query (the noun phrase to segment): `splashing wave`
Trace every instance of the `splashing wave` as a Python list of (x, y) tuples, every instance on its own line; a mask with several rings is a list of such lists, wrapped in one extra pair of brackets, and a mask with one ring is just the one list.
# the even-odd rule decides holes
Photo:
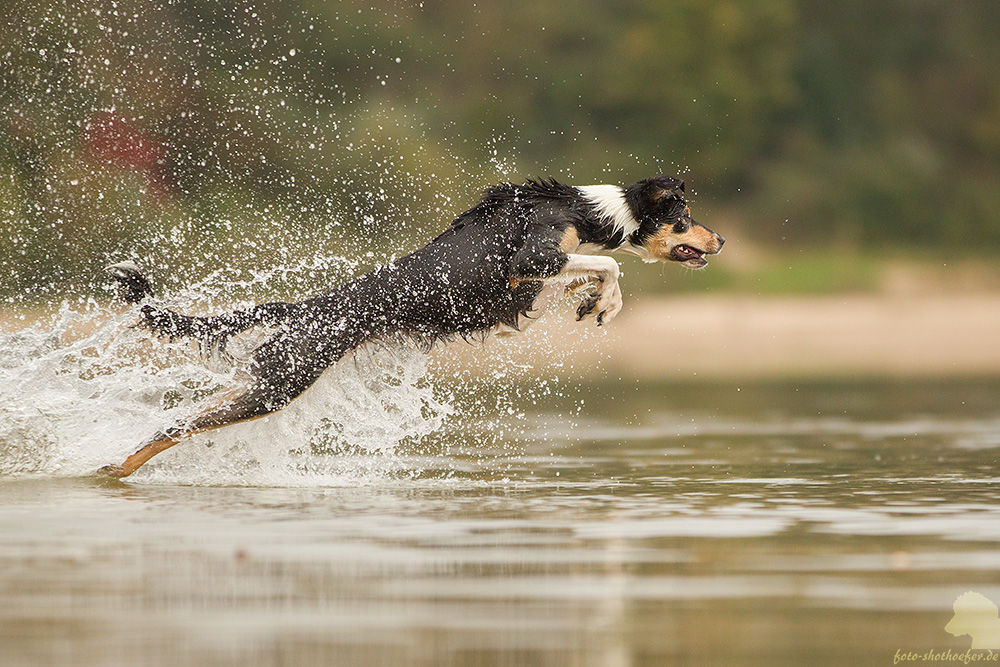
[[(191, 345), (158, 340), (129, 326), (135, 319), (88, 300), (75, 304), (63, 303), (55, 315), (18, 332), (0, 334), (0, 471), (0, 475), (81, 476), (133, 452), (148, 435), (195, 411), (199, 402), (219, 388), (238, 381), (238, 366), (206, 363)], [(416, 350), (388, 345), (365, 348), (328, 370), (310, 390), (284, 410), (263, 419), (195, 436), (159, 457), (134, 476), (138, 480), (180, 483), (249, 484), (259, 485), (338, 484), (365, 474), (398, 472), (403, 463), (391, 456), (401, 443), (414, 441), (440, 429), (451, 409), (426, 382), (426, 358)]]

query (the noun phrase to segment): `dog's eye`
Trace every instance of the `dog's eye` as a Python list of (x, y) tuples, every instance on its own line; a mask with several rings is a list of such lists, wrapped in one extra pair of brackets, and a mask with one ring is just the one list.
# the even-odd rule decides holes
[(676, 234), (681, 234), (688, 231), (690, 227), (690, 223), (682, 219), (673, 225), (673, 232)]

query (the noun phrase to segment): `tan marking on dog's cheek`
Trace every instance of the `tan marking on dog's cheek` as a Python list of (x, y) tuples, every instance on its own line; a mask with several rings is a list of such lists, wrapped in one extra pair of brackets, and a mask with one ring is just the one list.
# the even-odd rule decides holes
[(670, 253), (673, 247), (679, 243), (677, 236), (672, 233), (669, 227), (665, 227), (649, 238), (644, 245), (650, 256), (661, 261), (666, 261), (670, 259)]
[(558, 247), (561, 252), (568, 254), (575, 252), (578, 248), (580, 244), (579, 234), (576, 228), (570, 225), (565, 231)]
[(718, 242), (714, 234), (700, 225), (693, 225), (690, 229), (682, 234), (675, 234), (669, 226), (663, 228), (646, 241), (645, 248), (651, 257), (661, 261), (672, 261), (671, 252), (677, 245), (687, 245), (706, 253), (715, 252), (719, 250)]

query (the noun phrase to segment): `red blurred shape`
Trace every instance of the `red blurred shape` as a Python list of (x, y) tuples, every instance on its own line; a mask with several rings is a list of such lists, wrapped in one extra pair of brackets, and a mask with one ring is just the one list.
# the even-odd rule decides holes
[(166, 177), (167, 157), (167, 145), (137, 124), (111, 111), (102, 111), (94, 114), (87, 126), (86, 139), (89, 150), (96, 159), (108, 161), (137, 171), (146, 177), (150, 195), (157, 200), (161, 200), (169, 196), (169, 185)]

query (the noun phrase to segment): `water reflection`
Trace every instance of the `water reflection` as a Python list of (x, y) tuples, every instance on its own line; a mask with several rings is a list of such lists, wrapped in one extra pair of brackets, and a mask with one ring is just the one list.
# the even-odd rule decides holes
[(8, 664), (510, 664), (658, 665), (663, 664), (891, 664), (897, 651), (968, 650), (972, 639), (945, 633), (956, 597), (969, 590), (1000, 601), (1000, 524), (996, 464), (1000, 441), (1000, 385), (984, 381), (957, 383), (722, 386), (603, 386), (587, 388), (585, 410), (575, 415), (575, 398), (554, 398), (502, 428), (520, 438), (491, 438), (472, 422), (400, 454), (390, 468), (420, 470), (412, 476), (379, 472), (362, 484), (259, 488), (188, 486), (160, 478), (132, 484), (102, 484), (84, 479), (12, 478), (0, 479), (0, 644)]

